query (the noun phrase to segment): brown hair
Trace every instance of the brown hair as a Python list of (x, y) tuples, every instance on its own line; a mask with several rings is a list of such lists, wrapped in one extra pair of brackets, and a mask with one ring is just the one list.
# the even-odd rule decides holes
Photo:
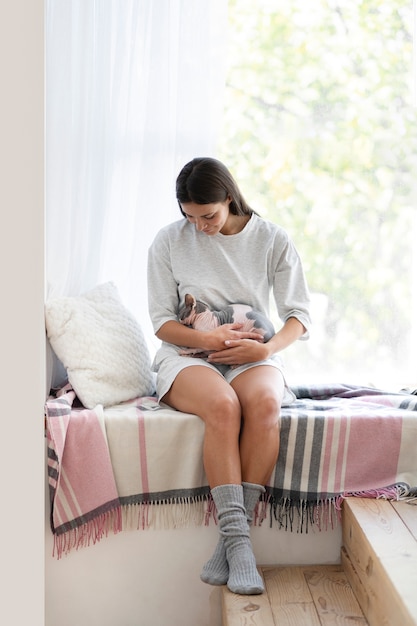
[(191, 202), (202, 205), (220, 202), (224, 202), (228, 196), (232, 199), (229, 208), (231, 213), (237, 215), (250, 215), (255, 212), (246, 202), (240, 190), (232, 175), (223, 163), (216, 159), (208, 157), (195, 158), (184, 166), (178, 176), (176, 182), (176, 196), (182, 214), (185, 216), (180, 204)]

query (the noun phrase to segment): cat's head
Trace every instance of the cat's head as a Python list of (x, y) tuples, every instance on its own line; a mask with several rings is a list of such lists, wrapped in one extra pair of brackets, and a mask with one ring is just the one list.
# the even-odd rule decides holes
[(184, 303), (179, 310), (178, 318), (181, 323), (188, 326), (192, 326), (195, 318), (197, 315), (207, 310), (208, 309), (208, 305), (201, 301), (196, 299), (192, 294), (186, 294), (185, 296)]

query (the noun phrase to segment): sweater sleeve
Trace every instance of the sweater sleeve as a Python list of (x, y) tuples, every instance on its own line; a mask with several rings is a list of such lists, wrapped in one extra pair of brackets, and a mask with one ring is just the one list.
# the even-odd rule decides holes
[(148, 305), (149, 313), (155, 334), (159, 330), (164, 323), (171, 320), (177, 320), (178, 306), (179, 299), (178, 292), (178, 286), (174, 277), (172, 269), (170, 246), (170, 239), (168, 233), (162, 229), (156, 236), (148, 251), (147, 281), (148, 283)]
[(288, 238), (285, 244), (280, 250), (277, 263), (273, 269), (273, 292), (279, 315), (281, 319), (285, 322), (292, 317), (298, 319), (307, 330), (301, 337), (301, 341), (309, 338), (309, 334), (311, 323), (309, 310), (310, 304), (310, 295), (300, 257), (292, 241)]

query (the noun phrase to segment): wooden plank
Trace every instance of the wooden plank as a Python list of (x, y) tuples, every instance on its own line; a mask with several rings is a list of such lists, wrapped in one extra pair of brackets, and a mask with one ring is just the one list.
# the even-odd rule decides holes
[(417, 500), (413, 500), (409, 502), (405, 501), (394, 501), (390, 502), (391, 506), (395, 509), (397, 513), (401, 518), (404, 524), (408, 529), (413, 536), (417, 542)]
[(317, 614), (313, 600), (304, 576), (302, 567), (283, 567), (265, 567), (261, 568), (263, 573), (267, 591), (276, 624), (280, 626), (299, 626), (303, 625), (314, 626), (320, 626), (320, 621)]
[(417, 578), (417, 544), (413, 536), (404, 526), (402, 521), (388, 501), (362, 498), (348, 498), (343, 505), (343, 544), (362, 583), (368, 591), (369, 603), (368, 608), (362, 607), (370, 624), (380, 626), (382, 617), (388, 620), (387, 624), (406, 626), (417, 626), (417, 598), (415, 592), (415, 582)]
[(362, 611), (345, 574), (341, 566), (336, 569), (324, 566), (320, 567), (305, 569), (304, 574), (314, 601), (319, 618), (322, 626), (346, 625), (350, 626), (357, 625), (363, 626), (368, 623), (364, 616)]
[[(366, 588), (357, 572), (344, 547), (341, 547), (341, 563), (354, 594), (365, 616), (372, 615), (372, 610), (371, 608), (374, 602), (378, 607), (379, 605), (377, 598), (370, 599), (370, 593), (372, 596), (372, 590)], [(380, 626), (388, 626), (388, 624), (385, 615), (381, 614), (377, 617)]]
[[(249, 596), (232, 593), (225, 585), (222, 589), (222, 616), (223, 626), (276, 626), (272, 612), (269, 599), (266, 591), (262, 594)], [(262, 576), (263, 574), (262, 569), (258, 568)]]

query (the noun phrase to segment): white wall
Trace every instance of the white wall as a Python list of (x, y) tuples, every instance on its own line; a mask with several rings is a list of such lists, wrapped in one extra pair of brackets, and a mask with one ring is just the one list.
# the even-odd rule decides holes
[(43, 309), (44, 295), (44, 96), (44, 0), (11, 0), (0, 3), (0, 67), (1, 87), (0, 110), (0, 204), (1, 340), (1, 384), (2, 425), (0, 457), (1, 471), (1, 518), (0, 527), (2, 586), (0, 609), (0, 623), (10, 626), (21, 625), (40, 626), (44, 624), (44, 484), (43, 408), (45, 388), (44, 325)]

